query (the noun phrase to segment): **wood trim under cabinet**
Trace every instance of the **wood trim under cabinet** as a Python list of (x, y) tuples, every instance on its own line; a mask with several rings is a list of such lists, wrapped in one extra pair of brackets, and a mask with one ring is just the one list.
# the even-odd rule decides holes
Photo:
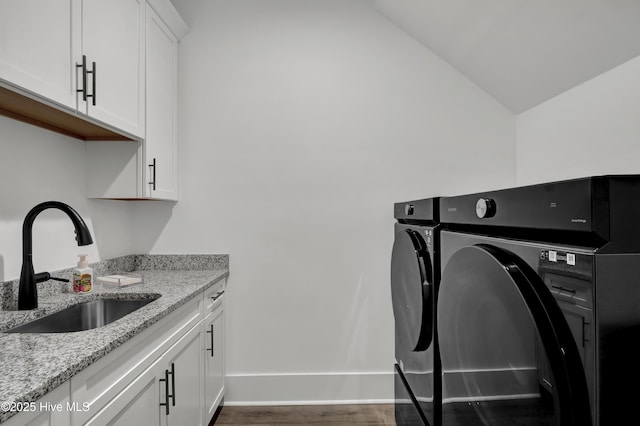
[(68, 136), (83, 140), (102, 141), (136, 141), (133, 137), (121, 134), (100, 126), (70, 112), (66, 112), (45, 103), (7, 88), (0, 85), (0, 114), (8, 117), (17, 120), (49, 130)]

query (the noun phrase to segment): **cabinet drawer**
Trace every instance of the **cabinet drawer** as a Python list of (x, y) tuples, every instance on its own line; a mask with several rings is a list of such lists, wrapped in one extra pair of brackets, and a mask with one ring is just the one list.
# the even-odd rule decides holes
[(224, 299), (223, 295), (225, 291), (226, 285), (226, 279), (217, 283), (205, 291), (203, 295), (204, 303), (204, 315), (214, 310), (219, 307), (222, 303)]
[(72, 413), (72, 424), (83, 424), (99, 411), (148, 367), (152, 365), (157, 358), (203, 318), (203, 302), (201, 298), (196, 298), (131, 339), (110, 354), (90, 366), (71, 379), (71, 401), (81, 404), (88, 403), (90, 410)]

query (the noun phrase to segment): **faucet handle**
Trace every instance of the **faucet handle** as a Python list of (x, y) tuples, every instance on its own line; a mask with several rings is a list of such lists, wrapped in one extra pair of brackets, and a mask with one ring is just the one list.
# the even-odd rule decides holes
[(68, 279), (57, 277), (53, 277), (47, 272), (44, 272), (40, 273), (34, 274), (35, 281), (36, 283), (43, 282), (49, 280), (54, 280), (62, 282), (67, 282), (71, 281)]

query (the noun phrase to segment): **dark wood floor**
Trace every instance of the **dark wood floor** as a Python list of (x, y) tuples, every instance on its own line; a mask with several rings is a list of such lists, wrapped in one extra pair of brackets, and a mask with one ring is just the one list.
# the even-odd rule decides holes
[(215, 422), (215, 425), (239, 425), (250, 426), (254, 425), (265, 426), (285, 425), (290, 426), (317, 425), (343, 426), (352, 425), (395, 425), (394, 416), (394, 406), (390, 404), (370, 404), (366, 405), (331, 405), (295, 406), (262, 406), (258, 407), (230, 406), (224, 406)]

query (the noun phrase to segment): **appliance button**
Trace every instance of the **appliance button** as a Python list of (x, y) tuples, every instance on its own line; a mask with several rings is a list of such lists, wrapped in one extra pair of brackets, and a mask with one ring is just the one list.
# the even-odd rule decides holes
[(408, 215), (413, 215), (414, 213), (414, 205), (412, 204), (409, 204), (405, 205), (405, 214)]
[(496, 212), (496, 205), (493, 199), (485, 198), (479, 198), (476, 204), (476, 213), (479, 218), (489, 218), (494, 216)]

